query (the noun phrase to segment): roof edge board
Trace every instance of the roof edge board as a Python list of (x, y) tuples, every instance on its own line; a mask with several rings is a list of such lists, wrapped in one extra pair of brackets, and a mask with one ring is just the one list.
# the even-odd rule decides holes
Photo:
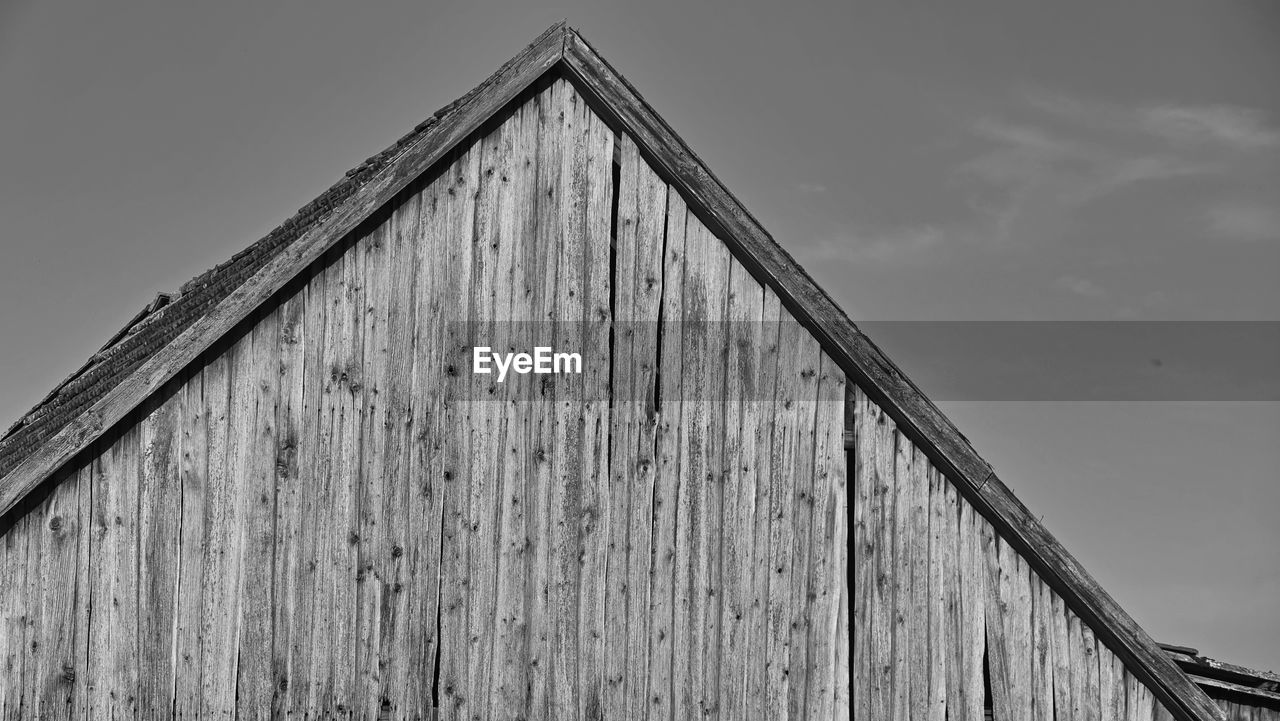
[(373, 213), (448, 154), (511, 100), (562, 60), (568, 26), (563, 21), (550, 27), (525, 49), (502, 66), (490, 83), (404, 150), (338, 208), (286, 248), (87, 409), (19, 463), (0, 480), (0, 517), (6, 514), (39, 485), (115, 425), (284, 286)]
[(1167, 657), (1143, 629), (1114, 601), (1011, 492), (952, 423), (850, 319), (707, 168), (639, 94), (577, 31), (567, 32), (564, 62), (576, 84), (632, 136), (656, 169), (685, 195), (693, 209), (760, 282), (769, 284), (786, 306), (846, 371), (959, 487), (969, 499), (1063, 596), (1073, 610), (1098, 631), (1178, 720), (1224, 719), (1222, 711)]

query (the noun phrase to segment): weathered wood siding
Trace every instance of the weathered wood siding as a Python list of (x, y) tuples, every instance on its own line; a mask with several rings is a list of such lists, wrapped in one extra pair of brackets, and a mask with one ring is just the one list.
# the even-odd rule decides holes
[[(0, 545), (0, 709), (9, 718), (419, 718), (506, 719), (844, 718), (849, 696), (843, 372), (650, 169), (628, 137), (617, 138), (565, 81), (544, 86), (384, 210), (58, 477), (47, 497), (14, 518)], [(584, 375), (505, 384), (469, 372), (470, 348), (496, 336), (524, 349), (550, 334), (552, 346), (583, 352)]]
[(1280, 721), (1280, 708), (1266, 707), (1218, 699), (1216, 701), (1226, 714), (1227, 721)]
[(860, 388), (851, 387), (848, 410), (853, 433), (853, 564), (854, 568), (853, 703), (855, 719), (982, 721), (985, 712), (997, 721), (1113, 721), (1153, 721), (1173, 717), (1018, 554), (994, 530)]

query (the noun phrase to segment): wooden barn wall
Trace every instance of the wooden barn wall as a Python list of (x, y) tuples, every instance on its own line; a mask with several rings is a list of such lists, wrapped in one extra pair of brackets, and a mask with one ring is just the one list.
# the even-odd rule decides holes
[(860, 388), (851, 387), (849, 403), (853, 433), (853, 563), (854, 567), (853, 706), (856, 719), (981, 721), (986, 713), (997, 721), (1146, 721), (1172, 719), (1169, 713), (1027, 563), (964, 498)]
[[(843, 374), (770, 292), (752, 279), (623, 138), (614, 171), (615, 136), (564, 80), (540, 91), (292, 287), (215, 355), (205, 359), (99, 445), (0, 539), (0, 708), (5, 719), (302, 718), (415, 719), (497, 719), (844, 718), (849, 699)], [(483, 400), (493, 381), (456, 365), (460, 353), (495, 328), (521, 334), (531, 320), (555, 320), (556, 346), (583, 349), (585, 374), (572, 385), (529, 382), (498, 400)]]
[(1280, 709), (1273, 706), (1262, 706), (1222, 699), (1215, 699), (1216, 704), (1225, 712), (1227, 721), (1280, 721)]

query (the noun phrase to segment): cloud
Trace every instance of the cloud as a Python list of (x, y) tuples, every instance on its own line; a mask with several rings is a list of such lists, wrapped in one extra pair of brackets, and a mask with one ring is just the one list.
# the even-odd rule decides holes
[(1245, 151), (1280, 146), (1280, 132), (1267, 126), (1264, 114), (1258, 110), (1228, 105), (1193, 106), (1159, 105), (1140, 109), (1136, 112), (1139, 124), (1149, 132), (1181, 145), (1216, 143), (1236, 150)]
[(1266, 115), (1262, 110), (1229, 104), (1201, 105), (1169, 103), (1153, 103), (1130, 105), (1075, 98), (1038, 89), (1021, 91), (1021, 97), (1029, 107), (1055, 118), (1088, 128), (1139, 135), (1183, 149), (1195, 148), (1246, 151), (1280, 147), (1280, 130), (1268, 124)]
[(1222, 204), (1210, 208), (1205, 215), (1205, 220), (1208, 231), (1219, 237), (1231, 240), (1246, 241), (1256, 241), (1280, 239), (1280, 211), (1265, 206), (1248, 204)]
[(1194, 159), (1162, 150), (1132, 149), (1116, 142), (1104, 143), (1077, 133), (1068, 135), (1043, 125), (1010, 122), (1000, 118), (984, 117), (971, 122), (970, 133), (988, 143), (988, 148), (958, 166), (956, 173), (970, 191), (970, 206), (984, 213), (991, 222), (990, 237), (997, 242), (1023, 241), (1029, 236), (1051, 234), (1069, 219), (1070, 211), (1138, 184), (1219, 172), (1222, 166), (1214, 162)]
[(873, 231), (858, 229), (846, 230), (832, 235), (799, 252), (805, 261), (814, 264), (836, 261), (883, 263), (895, 263), (904, 262), (925, 256), (942, 245), (945, 234), (941, 228), (931, 225), (920, 225)]
[(1089, 298), (1099, 298), (1107, 296), (1107, 291), (1089, 279), (1068, 275), (1064, 275), (1055, 280), (1055, 285), (1060, 288), (1077, 295)]

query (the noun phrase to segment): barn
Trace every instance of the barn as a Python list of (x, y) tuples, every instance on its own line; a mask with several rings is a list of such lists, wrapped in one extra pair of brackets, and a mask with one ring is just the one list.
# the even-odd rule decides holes
[[(673, 719), (1202, 720), (1223, 718), (1223, 709), (1096, 584), (940, 412), (766, 232), (641, 97), (574, 29), (556, 24), (471, 92), (436, 113), (237, 256), (152, 302), (0, 439), (0, 708), (5, 719)], [(557, 354), (542, 373), (538, 353)]]

